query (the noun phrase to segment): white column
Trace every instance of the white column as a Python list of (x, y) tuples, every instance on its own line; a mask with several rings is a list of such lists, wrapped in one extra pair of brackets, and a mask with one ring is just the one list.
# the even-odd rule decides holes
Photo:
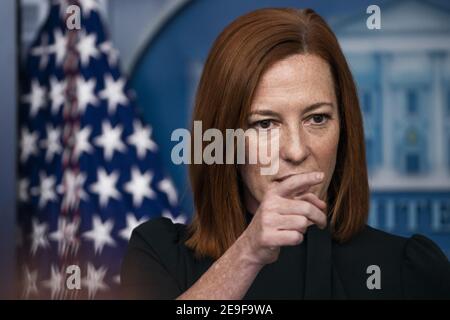
[(431, 205), (431, 228), (433, 232), (440, 232), (442, 228), (442, 220), (440, 204), (440, 200), (438, 199), (433, 199)]
[(413, 232), (417, 231), (418, 223), (418, 207), (419, 207), (417, 202), (412, 200), (406, 200), (405, 203), (407, 210), (406, 214), (407, 216), (407, 225), (408, 231)]
[(378, 228), (379, 224), (378, 217), (378, 201), (371, 199), (370, 202), (370, 209), (369, 214), (368, 223), (371, 227)]
[(393, 155), (394, 146), (393, 123), (394, 121), (393, 116), (395, 114), (392, 103), (392, 95), (389, 82), (390, 82), (389, 72), (392, 58), (392, 55), (388, 54), (380, 54), (380, 71), (382, 111), (382, 132), (383, 158), (383, 162), (381, 167), (385, 174), (390, 175), (395, 171), (393, 166), (394, 162)]
[(448, 199), (442, 201), (443, 208), (444, 208), (441, 212), (441, 231), (449, 233), (450, 231), (450, 200)]
[(444, 125), (444, 91), (445, 93), (444, 86), (443, 73), (445, 54), (443, 53), (431, 53), (432, 73), (432, 90), (431, 92), (433, 99), (432, 123), (432, 134), (430, 137), (429, 145), (433, 146), (433, 153), (431, 153), (432, 164), (434, 168), (433, 173), (438, 177), (444, 176), (446, 171), (445, 166), (445, 156), (446, 146), (444, 140), (445, 136)]
[(385, 201), (385, 229), (389, 231), (394, 229), (395, 227), (395, 203), (393, 199), (387, 198)]

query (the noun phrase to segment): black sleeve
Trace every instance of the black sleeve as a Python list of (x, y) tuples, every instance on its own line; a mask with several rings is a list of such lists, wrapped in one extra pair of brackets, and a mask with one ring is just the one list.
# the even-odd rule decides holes
[(121, 275), (121, 284), (123, 297), (127, 299), (174, 299), (180, 295), (181, 291), (173, 274), (168, 267), (172, 264), (175, 264), (177, 249), (176, 247), (178, 238), (177, 229), (170, 219), (164, 218), (156, 218), (142, 224), (134, 230), (130, 239), (127, 251), (122, 264)]
[(450, 299), (450, 264), (446, 256), (432, 240), (420, 235), (413, 235), (407, 242), (404, 251), (402, 274), (404, 297), (411, 299)]

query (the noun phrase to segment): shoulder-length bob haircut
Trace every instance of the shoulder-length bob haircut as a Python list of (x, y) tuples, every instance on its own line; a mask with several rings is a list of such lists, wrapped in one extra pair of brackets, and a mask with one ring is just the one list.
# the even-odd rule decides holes
[[(253, 97), (260, 79), (265, 71), (274, 63), (293, 54), (313, 54), (321, 58), (329, 64), (334, 80), (340, 118), (340, 135), (335, 169), (328, 191), (328, 201), (330, 229), (335, 240), (341, 242), (347, 241), (364, 228), (368, 214), (369, 191), (365, 153), (362, 117), (353, 78), (345, 58), (334, 34), (325, 21), (311, 9), (302, 10), (279, 8), (267, 8), (251, 12), (240, 17), (225, 28), (215, 41), (207, 59), (198, 88), (192, 121), (202, 121), (202, 129), (217, 128), (225, 135), (225, 130), (245, 127)], [(189, 171), (195, 209), (192, 222), (189, 226), (185, 244), (194, 251), (197, 257), (210, 257), (217, 259), (234, 243), (246, 228), (245, 207), (243, 201), (242, 184), (236, 165), (218, 164), (209, 165), (203, 164), (190, 164)]]

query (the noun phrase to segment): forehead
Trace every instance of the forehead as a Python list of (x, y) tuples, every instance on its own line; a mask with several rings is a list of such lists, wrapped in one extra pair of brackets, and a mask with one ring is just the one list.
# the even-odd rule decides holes
[(265, 102), (269, 101), (274, 102), (279, 101), (284, 103), (294, 101), (299, 104), (304, 104), (313, 103), (317, 100), (327, 100), (330, 102), (335, 102), (335, 93), (333, 80), (330, 68), (327, 62), (319, 57), (314, 55), (297, 54), (288, 57), (273, 64), (263, 75), (258, 85), (254, 99), (254, 103)]

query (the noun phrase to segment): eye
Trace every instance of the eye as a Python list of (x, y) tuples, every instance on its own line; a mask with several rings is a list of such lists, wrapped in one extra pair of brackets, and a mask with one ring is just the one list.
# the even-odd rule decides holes
[(310, 117), (313, 125), (321, 125), (325, 124), (330, 117), (328, 114), (315, 114)]
[(257, 121), (253, 123), (253, 126), (259, 129), (268, 129), (273, 125), (273, 121), (269, 119), (265, 119), (263, 120)]

